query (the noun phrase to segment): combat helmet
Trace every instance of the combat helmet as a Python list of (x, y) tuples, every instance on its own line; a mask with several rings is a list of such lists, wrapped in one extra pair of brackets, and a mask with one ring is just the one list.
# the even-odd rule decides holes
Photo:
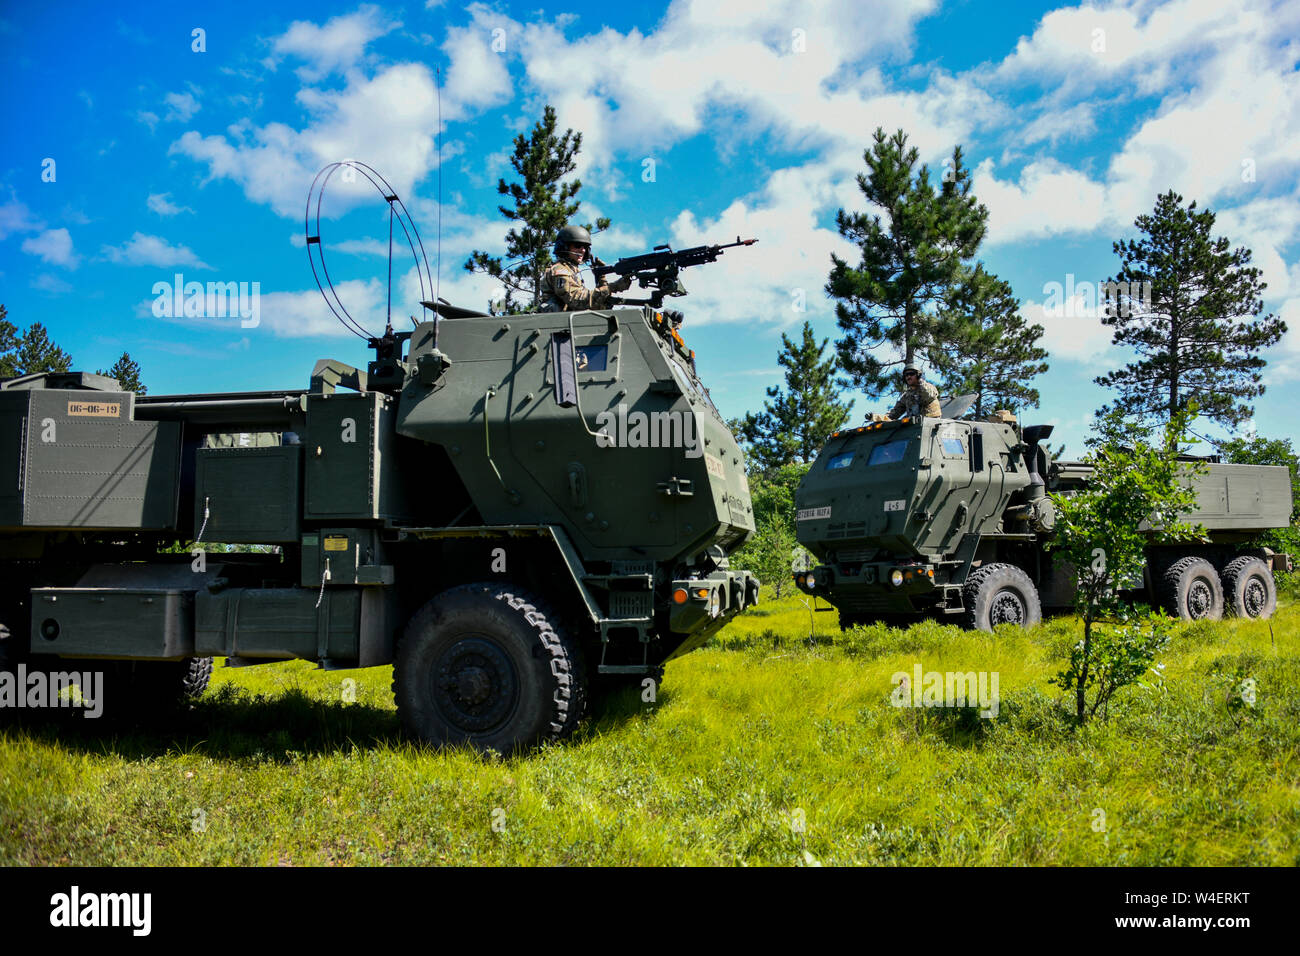
[(560, 257), (565, 247), (570, 244), (579, 244), (587, 246), (590, 250), (591, 238), (589, 231), (582, 226), (570, 224), (564, 226), (558, 231), (553, 249), (553, 253), (556, 257)]

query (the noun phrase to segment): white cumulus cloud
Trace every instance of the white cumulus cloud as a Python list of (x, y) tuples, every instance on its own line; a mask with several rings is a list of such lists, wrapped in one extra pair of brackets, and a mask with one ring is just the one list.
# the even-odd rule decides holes
[(72, 239), (66, 227), (46, 230), (23, 241), (21, 245), (22, 251), (39, 257), (42, 261), (74, 270), (79, 263), (79, 258), (74, 251)]
[(178, 206), (172, 202), (170, 192), (160, 194), (149, 194), (147, 198), (148, 209), (161, 216), (172, 216), (184, 212), (195, 212), (190, 207)]
[(333, 72), (343, 72), (354, 66), (362, 57), (368, 44), (398, 27), (401, 23), (389, 21), (378, 7), (365, 3), (353, 13), (334, 17), (321, 26), (309, 21), (294, 21), (286, 32), (273, 41), (274, 54), (295, 56), (309, 64), (298, 69), (298, 77), (307, 82), (313, 82)]
[(187, 247), (182, 245), (173, 245), (164, 238), (135, 232), (129, 241), (118, 247), (104, 246), (102, 252), (109, 261), (119, 264), (130, 265), (144, 265), (164, 267), (178, 267), (211, 268)]

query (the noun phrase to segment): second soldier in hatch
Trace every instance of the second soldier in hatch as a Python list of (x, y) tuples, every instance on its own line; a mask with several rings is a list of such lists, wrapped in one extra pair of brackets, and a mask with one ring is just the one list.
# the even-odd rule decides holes
[(556, 261), (547, 269), (542, 278), (542, 307), (544, 311), (570, 311), (608, 308), (614, 294), (628, 289), (632, 281), (630, 277), (622, 277), (611, 284), (606, 284), (602, 279), (594, 290), (585, 286), (580, 275), (580, 266), (590, 258), (591, 238), (588, 229), (574, 225), (565, 225), (557, 234), (554, 250)]
[(939, 417), (941, 413), (938, 398), (938, 391), (934, 386), (924, 380), (919, 370), (912, 365), (904, 369), (902, 376), (905, 387), (899, 399), (889, 414), (890, 420), (906, 416), (915, 420), (924, 417)]

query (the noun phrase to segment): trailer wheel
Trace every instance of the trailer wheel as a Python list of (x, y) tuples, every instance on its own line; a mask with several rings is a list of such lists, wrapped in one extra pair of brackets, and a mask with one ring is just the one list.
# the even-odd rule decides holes
[(163, 707), (186, 703), (201, 696), (208, 686), (213, 670), (212, 658), (189, 658), (179, 661), (143, 661), (135, 663), (129, 678), (129, 691), (141, 705), (152, 707)]
[(1219, 576), (1212, 565), (1204, 558), (1188, 556), (1176, 561), (1165, 570), (1161, 580), (1161, 604), (1168, 613), (1183, 620), (1222, 619), (1224, 607), (1224, 592)]
[(996, 625), (1006, 623), (1029, 627), (1040, 623), (1042, 618), (1041, 604), (1037, 590), (1027, 574), (1017, 566), (1005, 563), (995, 563), (982, 566), (971, 573), (964, 588), (963, 598), (965, 606), (964, 623), (966, 628), (991, 632)]
[(543, 607), (535, 598), (508, 585), (481, 583), (452, 588), (431, 600), (412, 617), (399, 644), (394, 668), (393, 691), (404, 729), (417, 738), (437, 744), (467, 744), (479, 750), (509, 754), (530, 748), (543, 741), (562, 739), (576, 728), (585, 707), (586, 682), (580, 646), (557, 624), (558, 616)]
[(1227, 563), (1222, 574), (1222, 581), (1227, 607), (1234, 616), (1263, 619), (1271, 618), (1276, 609), (1277, 600), (1275, 583), (1271, 570), (1262, 559), (1252, 556), (1240, 556)]
[(100, 703), (103, 715), (110, 720), (146, 721), (154, 717), (169, 714), (201, 696), (207, 688), (213, 669), (212, 658), (185, 658), (179, 661), (134, 661), (82, 659), (64, 659), (63, 663), (73, 670), (97, 672), (101, 675), (100, 689), (103, 699)]

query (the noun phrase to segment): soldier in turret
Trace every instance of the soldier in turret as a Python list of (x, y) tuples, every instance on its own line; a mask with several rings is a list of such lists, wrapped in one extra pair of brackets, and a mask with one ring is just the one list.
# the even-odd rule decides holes
[(918, 368), (909, 365), (902, 373), (905, 388), (899, 399), (889, 414), (889, 419), (897, 419), (904, 416), (914, 419), (925, 417), (939, 417), (941, 413), (938, 398), (938, 391), (934, 386), (924, 380)]
[(591, 255), (591, 237), (587, 229), (574, 225), (565, 225), (557, 234), (554, 250), (556, 261), (545, 272), (542, 279), (542, 308), (547, 311), (574, 311), (584, 309), (599, 309), (609, 307), (613, 294), (630, 288), (631, 277), (622, 277), (608, 285), (602, 278), (594, 290), (585, 287), (580, 274), (580, 267)]

